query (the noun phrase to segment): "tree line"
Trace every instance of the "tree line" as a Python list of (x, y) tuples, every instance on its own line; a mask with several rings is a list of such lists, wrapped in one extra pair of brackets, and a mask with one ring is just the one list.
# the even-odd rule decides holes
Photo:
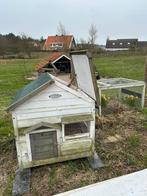
[[(41, 50), (45, 40), (44, 40), (42, 36), (41, 39), (36, 40), (28, 36), (23, 33), (20, 35), (16, 35), (12, 33), (11, 33), (4, 35), (0, 34), (0, 56), (6, 57), (7, 56), (18, 55), (23, 57), (24, 56), (28, 56), (30, 59), (31, 55), (31, 52), (35, 51), (39, 51)], [(95, 25), (93, 24), (91, 24), (91, 25), (88, 32), (89, 34), (88, 40), (85, 40), (82, 38), (76, 40), (78, 48), (77, 46), (77, 48), (82, 49), (86, 47), (87, 49), (90, 48), (94, 48), (96, 43), (97, 35), (97, 29)], [(69, 34), (64, 25), (60, 22), (59, 23), (57, 27), (57, 34), (60, 35), (65, 35)]]
[(39, 50), (40, 48), (40, 44), (41, 40), (39, 41), (25, 35), (26, 34), (16, 35), (12, 34), (14, 33), (10, 33), (5, 35), (0, 34), (0, 56), (10, 55), (19, 54), (27, 55), (30, 59), (31, 55), (31, 52), (35, 50)]

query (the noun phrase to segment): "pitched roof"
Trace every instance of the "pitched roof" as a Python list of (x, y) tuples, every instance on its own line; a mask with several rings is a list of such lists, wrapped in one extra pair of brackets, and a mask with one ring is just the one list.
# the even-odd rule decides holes
[(122, 39), (110, 40), (108, 39), (106, 43), (106, 48), (130, 48), (132, 46), (137, 46), (138, 40), (139, 39)]
[(23, 102), (29, 98), (30, 97), (36, 94), (42, 90), (42, 89), (53, 82), (53, 80), (49, 74), (47, 73), (43, 73), (38, 77), (39, 78), (35, 80), (30, 83), (20, 90), (18, 91), (11, 104), (7, 109), (7, 111), (9, 111), (13, 109), (19, 104)]
[(49, 47), (51, 45), (49, 44), (56, 43), (63, 43), (66, 47), (70, 48), (71, 43), (73, 39), (73, 35), (63, 35), (59, 36), (61, 35), (57, 35), (55, 36), (48, 36), (48, 38), (47, 38), (43, 47), (45, 49)]
[(35, 66), (36, 71), (38, 71), (42, 68), (49, 63), (54, 63), (59, 59), (64, 56), (65, 57), (69, 59), (70, 61), (70, 59), (66, 54), (65, 56), (64, 52), (55, 52), (51, 54), (48, 58), (44, 59), (38, 64)]

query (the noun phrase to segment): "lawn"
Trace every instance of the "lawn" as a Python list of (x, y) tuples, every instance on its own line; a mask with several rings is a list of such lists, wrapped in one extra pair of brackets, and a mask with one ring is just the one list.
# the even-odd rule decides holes
[(17, 90), (21, 88), (26, 84), (29, 83), (27, 82), (29, 81), (24, 78), (27, 77), (31, 75), (34, 68), (34, 64), (39, 61), (36, 59), (28, 59), (26, 60), (14, 59), (12, 60), (0, 60), (0, 137), (4, 135), (5, 136), (12, 134), (12, 128), (10, 119), (10, 115), (6, 115), (8, 114), (4, 111), (6, 108), (10, 103)]
[(144, 80), (144, 68), (145, 56), (117, 56), (113, 57), (109, 56), (110, 57), (98, 57), (94, 59), (94, 64), (96, 65), (96, 69), (102, 77), (122, 77), (134, 79), (140, 80)]
[[(32, 171), (31, 184), (31, 193), (27, 196), (40, 195), (49, 195), (79, 187), (104, 180), (142, 169), (147, 167), (147, 151), (146, 147), (147, 137), (147, 125), (146, 121), (147, 115), (147, 110), (141, 111), (130, 110), (122, 105), (115, 104), (113, 113), (106, 114), (102, 117), (97, 119), (96, 142), (96, 150), (102, 159), (105, 165), (105, 168), (95, 171), (91, 169), (86, 159), (82, 159), (34, 168)], [(12, 184), (17, 166), (17, 162), (15, 146), (13, 139), (13, 129), (11, 121), (11, 116), (4, 111), (10, 103), (12, 98), (17, 90), (29, 82), (26, 78), (27, 77), (31, 76), (34, 69), (34, 65), (39, 62), (41, 57), (36, 58), (21, 60), (20, 59), (0, 60), (0, 155), (0, 194), (3, 190), (3, 195), (11, 195)], [(129, 56), (125, 57), (118, 56), (114, 57), (99, 57), (93, 60), (101, 76), (110, 77), (127, 77), (129, 78), (143, 80), (144, 61), (145, 57), (143, 56)], [(115, 142), (105, 143), (108, 137), (114, 136), (117, 134), (121, 139)]]

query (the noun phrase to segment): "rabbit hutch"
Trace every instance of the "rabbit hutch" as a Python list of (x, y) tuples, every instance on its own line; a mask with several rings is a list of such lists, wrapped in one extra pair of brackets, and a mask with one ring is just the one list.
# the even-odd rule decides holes
[(19, 167), (26, 168), (52, 163), (84, 157), (88, 157), (93, 155), (94, 151), (95, 123), (95, 101), (92, 99), (79, 89), (70, 88), (61, 80), (52, 76), (47, 73), (43, 73), (34, 81), (33, 81), (17, 93), (12, 103), (7, 110), (12, 114), (12, 117), (16, 142), (17, 155), (18, 159)]

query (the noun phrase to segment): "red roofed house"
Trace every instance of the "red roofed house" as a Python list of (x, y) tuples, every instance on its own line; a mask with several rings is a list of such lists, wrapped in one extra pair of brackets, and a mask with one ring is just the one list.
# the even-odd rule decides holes
[(53, 52), (48, 58), (44, 59), (38, 64), (37, 64), (35, 68), (38, 73), (48, 72), (53, 73), (70, 73), (71, 70), (70, 59), (67, 55), (62, 52)]
[(45, 42), (43, 46), (43, 50), (60, 50), (67, 49), (71, 49), (75, 48), (76, 45), (75, 40), (73, 36), (73, 35), (58, 35), (54, 36), (48, 36), (48, 37)]

